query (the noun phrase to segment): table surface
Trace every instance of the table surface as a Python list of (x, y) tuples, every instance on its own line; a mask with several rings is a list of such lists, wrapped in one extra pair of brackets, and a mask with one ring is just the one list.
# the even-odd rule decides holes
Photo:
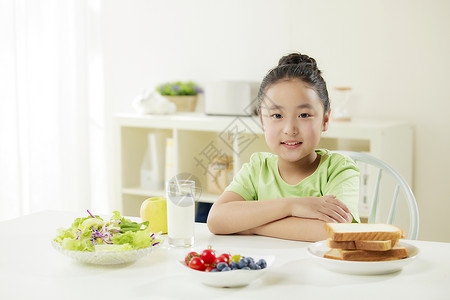
[(204, 285), (191, 276), (189, 270), (184, 270), (177, 261), (190, 249), (173, 249), (163, 245), (159, 246), (149, 255), (133, 263), (111, 266), (90, 265), (77, 262), (58, 253), (51, 245), (51, 241), (56, 235), (57, 227), (68, 227), (76, 217), (84, 216), (83, 213), (44, 211), (19, 218), (1, 222), (0, 239), (0, 299), (32, 299), (36, 296), (43, 296), (47, 299), (153, 299), (236, 299), (271, 299), (284, 298), (320, 299), (324, 298), (341, 299), (391, 299), (398, 296), (404, 299), (450, 299), (450, 243), (411, 241), (406, 242), (419, 248), (420, 252), (415, 260), (398, 272), (384, 275), (350, 275), (332, 272), (315, 263), (306, 251), (310, 243), (293, 241), (257, 236), (243, 236), (235, 235), (223, 236), (210, 234), (205, 224), (197, 223), (195, 230), (195, 249), (202, 249), (210, 245), (218, 249), (226, 249), (233, 253), (252, 253), (275, 256), (274, 264), (261, 277), (245, 287), (233, 288), (217, 288)]

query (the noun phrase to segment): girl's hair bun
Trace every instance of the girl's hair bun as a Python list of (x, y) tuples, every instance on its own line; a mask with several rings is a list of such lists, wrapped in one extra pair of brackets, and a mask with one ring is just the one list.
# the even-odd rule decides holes
[(330, 108), (330, 105), (326, 83), (322, 76), (320, 71), (317, 66), (316, 60), (310, 56), (299, 53), (291, 53), (280, 58), (277, 66), (269, 71), (261, 83), (258, 95), (258, 110), (261, 110), (261, 104), (264, 100), (265, 94), (269, 87), (280, 80), (289, 79), (298, 79), (309, 85), (313, 89), (316, 91), (323, 104), (325, 113), (329, 112)]
[(317, 65), (315, 59), (306, 55), (298, 53), (291, 53), (291, 54), (284, 56), (279, 60), (278, 65), (279, 66), (293, 64), (300, 64), (304, 63), (309, 64), (315, 69), (317, 69)]

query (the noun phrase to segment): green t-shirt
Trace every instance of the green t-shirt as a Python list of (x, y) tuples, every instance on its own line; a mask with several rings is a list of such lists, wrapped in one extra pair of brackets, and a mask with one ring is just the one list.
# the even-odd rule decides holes
[(348, 207), (355, 220), (359, 222), (359, 216), (358, 209), (360, 178), (359, 170), (355, 163), (349, 157), (335, 153), (331, 153), (327, 150), (323, 149), (319, 149), (315, 152), (321, 156), (320, 162), (315, 172), (311, 175), (295, 185), (291, 185), (285, 182), (281, 177), (278, 170), (278, 156), (271, 153), (259, 152), (252, 155), (249, 163), (245, 163), (240, 170), (235, 176), (225, 191), (231, 191), (240, 195), (246, 200), (261, 200), (292, 197), (318, 197), (326, 195), (334, 195)]

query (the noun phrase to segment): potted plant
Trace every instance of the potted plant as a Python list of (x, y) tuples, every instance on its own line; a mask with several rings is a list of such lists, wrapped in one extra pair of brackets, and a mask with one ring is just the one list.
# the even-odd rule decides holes
[(203, 92), (202, 88), (194, 82), (190, 81), (185, 82), (179, 81), (174, 81), (161, 84), (156, 88), (157, 92), (158, 92), (176, 105), (178, 111), (195, 111), (196, 106), (197, 104), (198, 94)]

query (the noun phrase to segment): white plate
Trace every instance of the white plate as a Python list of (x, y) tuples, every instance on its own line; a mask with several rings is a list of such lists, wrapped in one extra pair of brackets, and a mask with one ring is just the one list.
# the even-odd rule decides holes
[(327, 245), (327, 241), (323, 240), (315, 243), (309, 246), (307, 250), (308, 254), (319, 264), (332, 271), (348, 274), (361, 275), (375, 275), (392, 273), (401, 270), (406, 265), (410, 263), (415, 259), (419, 252), (418, 248), (405, 242), (400, 242), (400, 244), (407, 248), (409, 257), (403, 259), (391, 261), (371, 262), (350, 261), (346, 261), (324, 258), (324, 254), (330, 249)]
[(190, 268), (185, 264), (184, 260), (179, 262), (183, 269), (190, 273), (190, 275), (194, 277), (196, 281), (198, 281), (206, 285), (216, 287), (238, 287), (245, 286), (249, 284), (264, 274), (271, 266), (275, 260), (275, 256), (251, 255), (243, 255), (249, 257), (253, 257), (256, 262), (260, 259), (265, 259), (267, 263), (267, 267), (263, 269), (259, 270), (234, 270), (223, 272), (208, 272), (198, 271)]
[(151, 253), (154, 246), (149, 247), (135, 250), (117, 251), (99, 251), (95, 252), (81, 251), (75, 251), (63, 249), (62, 246), (54, 241), (52, 241), (52, 245), (56, 250), (64, 255), (76, 260), (80, 262), (93, 264), (106, 265), (122, 264), (127, 263), (133, 262)]

